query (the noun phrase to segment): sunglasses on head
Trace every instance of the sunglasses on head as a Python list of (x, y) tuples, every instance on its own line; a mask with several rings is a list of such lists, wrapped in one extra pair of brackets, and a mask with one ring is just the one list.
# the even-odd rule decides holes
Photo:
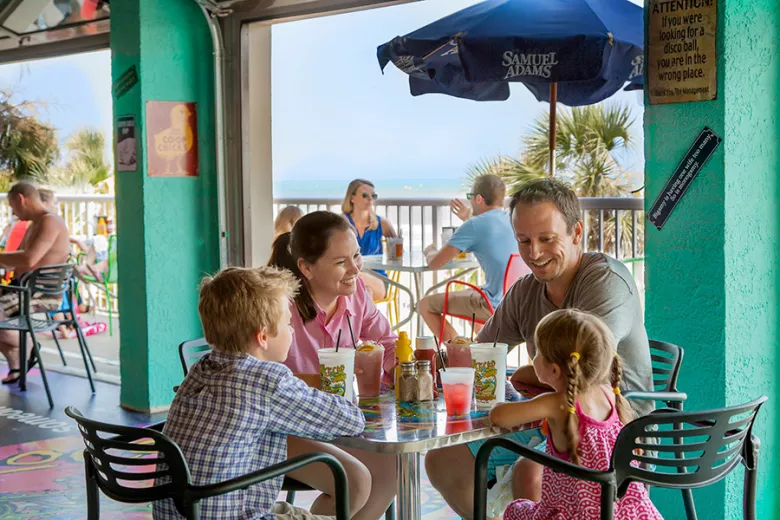
[(362, 198), (366, 199), (371, 198), (376, 201), (378, 197), (377, 193), (374, 193), (370, 194), (367, 192), (363, 192), (362, 194)]

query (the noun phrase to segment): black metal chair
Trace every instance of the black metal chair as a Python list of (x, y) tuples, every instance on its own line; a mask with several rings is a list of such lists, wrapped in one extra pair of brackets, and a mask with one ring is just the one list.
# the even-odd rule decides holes
[[(180, 449), (170, 438), (155, 429), (113, 425), (86, 419), (75, 407), (68, 407), (64, 412), (77, 422), (86, 447), (84, 453), (87, 499), (87, 520), (99, 519), (99, 490), (114, 500), (127, 503), (142, 503), (171, 498), (180, 514), (189, 519), (200, 520), (200, 500), (236, 491), (276, 477), (310, 464), (320, 462), (325, 463), (334, 475), (336, 494), (336, 519), (349, 520), (349, 504), (346, 472), (340, 462), (333, 456), (323, 453), (305, 454), (287, 461), (225, 481), (206, 485), (194, 485), (185, 459)], [(138, 482), (150, 482), (150, 487), (138, 487)]]
[[(612, 520), (615, 500), (623, 497), (632, 481), (659, 487), (690, 490), (711, 485), (723, 479), (741, 463), (745, 466), (743, 501), (743, 513), (746, 520), (756, 520), (755, 503), (760, 440), (752, 434), (752, 427), (759, 408), (767, 399), (766, 395), (758, 399), (746, 404), (714, 410), (684, 413), (673, 410), (650, 414), (635, 420), (625, 426), (618, 436), (608, 471), (597, 471), (581, 467), (500, 437), (487, 440), (477, 453), (475, 467), (474, 520), (486, 520), (486, 507), (488, 458), (493, 449), (501, 446), (537, 463), (575, 478), (599, 484), (601, 491), (601, 520)], [(687, 510), (689, 520), (696, 520), (695, 509), (692, 517)]]
[(677, 381), (684, 353), (682, 347), (663, 341), (649, 340), (652, 364), (654, 392), (645, 392), (633, 391), (625, 393), (626, 399), (661, 401), (671, 408), (681, 411), (683, 410), (683, 404), (687, 399), (687, 394), (677, 390)]
[[(3, 290), (17, 293), (19, 300), (19, 312), (16, 316), (0, 321), (0, 330), (11, 330), (20, 332), (20, 371), (19, 386), (22, 391), (26, 390), (28, 364), (27, 359), (27, 338), (29, 334), (33, 344), (32, 352), (39, 367), (50, 407), (55, 407), (49, 387), (36, 333), (55, 331), (61, 325), (70, 325), (75, 329), (91, 390), (94, 394), (95, 389), (89, 364), (91, 361), (94, 369), (94, 363), (72, 306), (73, 298), (73, 287), (72, 280), (74, 266), (69, 264), (42, 267), (25, 274), (21, 279), (18, 286), (6, 286)], [(48, 311), (36, 311), (31, 304), (31, 299), (43, 296), (62, 301), (65, 294), (69, 309), (63, 311), (64, 319), (58, 320), (49, 317)]]
[(185, 376), (186, 376), (193, 364), (212, 350), (212, 349), (204, 337), (199, 338), (183, 342), (179, 346), (179, 353), (180, 359)]

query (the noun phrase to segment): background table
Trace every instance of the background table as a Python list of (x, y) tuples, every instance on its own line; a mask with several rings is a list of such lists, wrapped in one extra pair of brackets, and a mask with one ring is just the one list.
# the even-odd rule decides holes
[[(448, 417), (442, 396), (436, 401), (425, 403), (398, 403), (392, 390), (377, 398), (361, 399), (359, 405), (366, 419), (366, 427), (363, 433), (356, 437), (344, 437), (334, 440), (333, 444), (361, 450), (395, 455), (397, 468), (397, 490), (398, 512), (400, 520), (417, 520), (421, 518), (420, 488), (420, 454), (424, 451), (485, 439), (504, 434), (508, 432), (490, 424), (487, 410), (479, 411), (473, 409), (470, 415), (459, 417)], [(524, 398), (507, 383), (506, 401), (516, 401)], [(529, 430), (536, 425), (528, 425)]]
[[(455, 260), (437, 269), (430, 268), (427, 264), (423, 252), (419, 251), (404, 252), (403, 258), (389, 260), (385, 255), (363, 256), (363, 271), (370, 271), (386, 282), (395, 286), (409, 295), (410, 299), (410, 313), (392, 329), (397, 330), (409, 322), (417, 311), (417, 304), (422, 297), (445, 285), (449, 282), (471, 272), (480, 267), (477, 261), (469, 258), (462, 260)], [(462, 270), (452, 276), (424, 291), (423, 273), (430, 272), (456, 269)], [(412, 273), (412, 277), (414, 281), (414, 293), (407, 287), (375, 272), (377, 270), (382, 270), (406, 272)], [(418, 319), (417, 336), (422, 335), (424, 325), (421, 319)]]

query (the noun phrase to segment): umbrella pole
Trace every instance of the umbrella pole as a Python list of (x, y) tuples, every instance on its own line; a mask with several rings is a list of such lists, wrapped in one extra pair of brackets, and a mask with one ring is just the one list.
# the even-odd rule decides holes
[(550, 113), (549, 136), (549, 177), (555, 177), (556, 163), (556, 129), (557, 95), (557, 83), (550, 83)]

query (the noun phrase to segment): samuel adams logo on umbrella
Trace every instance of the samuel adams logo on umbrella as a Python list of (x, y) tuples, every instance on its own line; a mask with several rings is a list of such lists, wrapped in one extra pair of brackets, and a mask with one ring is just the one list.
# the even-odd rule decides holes
[(538, 76), (546, 79), (550, 78), (554, 66), (558, 64), (555, 52), (551, 52), (542, 54), (526, 54), (510, 51), (506, 51), (503, 56), (502, 65), (508, 69), (504, 79), (508, 79), (520, 76)]

